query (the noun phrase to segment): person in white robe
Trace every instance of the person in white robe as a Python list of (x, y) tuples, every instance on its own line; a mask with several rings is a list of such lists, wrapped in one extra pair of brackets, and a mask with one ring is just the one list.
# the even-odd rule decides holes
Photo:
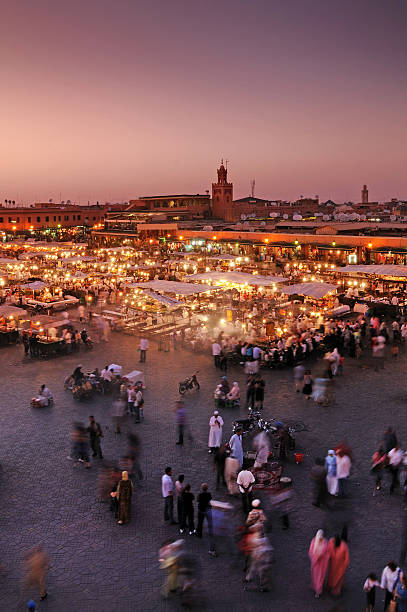
[(222, 442), (222, 430), (224, 422), (222, 418), (217, 410), (215, 410), (213, 415), (210, 419), (209, 424), (209, 437), (208, 444), (210, 453), (214, 452), (216, 448), (219, 448)]

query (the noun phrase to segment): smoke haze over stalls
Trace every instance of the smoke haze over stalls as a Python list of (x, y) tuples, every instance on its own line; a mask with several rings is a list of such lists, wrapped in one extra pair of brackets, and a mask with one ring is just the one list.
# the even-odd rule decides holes
[(235, 183), (235, 198), (250, 194), (250, 179), (256, 179), (256, 196), (289, 199), (318, 194), (322, 199), (359, 200), (362, 183), (368, 183), (371, 199), (407, 198), (407, 132), (406, 121), (407, 93), (407, 3), (400, 0), (60, 0), (0, 0), (1, 12), (0, 29), (0, 197), (25, 201), (58, 199), (114, 201), (148, 194), (202, 192), (209, 189), (221, 157), (229, 159), (229, 179)]

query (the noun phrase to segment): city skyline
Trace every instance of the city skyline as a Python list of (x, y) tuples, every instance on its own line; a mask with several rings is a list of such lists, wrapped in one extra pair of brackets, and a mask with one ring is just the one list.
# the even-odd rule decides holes
[(221, 157), (229, 159), (229, 175), (236, 199), (250, 194), (250, 181), (255, 178), (257, 198), (293, 200), (318, 194), (321, 200), (358, 201), (362, 184), (368, 184), (372, 200), (385, 201), (393, 197), (407, 198), (405, 101), (407, 88), (404, 72), (407, 44), (403, 31), (407, 15), (406, 5), (369, 0), (324, 3), (320, 0), (288, 2), (228, 0), (190, 3), (180, 0), (171, 3), (122, 0), (114, 5), (104, 0), (55, 4), (47, 0), (32, 3), (26, 0), (4, 3), (0, 42), (3, 84), (0, 155), (0, 198), (25, 202), (70, 199), (74, 201), (122, 201), (148, 194), (203, 193), (209, 189)]

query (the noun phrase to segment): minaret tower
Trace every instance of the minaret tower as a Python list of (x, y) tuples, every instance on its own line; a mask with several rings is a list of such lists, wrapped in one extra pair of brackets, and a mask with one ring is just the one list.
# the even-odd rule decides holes
[(212, 183), (212, 216), (218, 219), (222, 219), (226, 221), (234, 221), (233, 210), (233, 183), (227, 183), (227, 169), (224, 164), (222, 158), (220, 167), (217, 171), (218, 179), (217, 183)]

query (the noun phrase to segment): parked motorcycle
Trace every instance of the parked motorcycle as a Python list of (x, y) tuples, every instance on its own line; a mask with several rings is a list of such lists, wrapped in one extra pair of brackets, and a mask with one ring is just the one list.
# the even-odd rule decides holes
[(186, 393), (186, 391), (193, 389), (195, 387), (198, 391), (200, 388), (200, 386), (198, 381), (196, 375), (198, 372), (197, 370), (193, 375), (187, 378), (179, 383), (179, 393), (182, 395)]

